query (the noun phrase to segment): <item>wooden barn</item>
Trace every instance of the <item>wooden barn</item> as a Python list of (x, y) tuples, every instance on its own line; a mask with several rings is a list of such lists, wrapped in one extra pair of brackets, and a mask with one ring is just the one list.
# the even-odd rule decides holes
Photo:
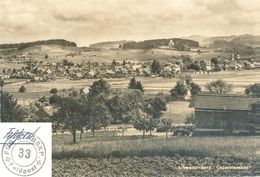
[(213, 95), (206, 94), (202, 95), (199, 95), (194, 98), (192, 104), (195, 109), (195, 123), (197, 128), (214, 129), (223, 129), (228, 132), (232, 132), (234, 130), (248, 130), (252, 132), (259, 128), (260, 122), (260, 97), (251, 97), (239, 95)]

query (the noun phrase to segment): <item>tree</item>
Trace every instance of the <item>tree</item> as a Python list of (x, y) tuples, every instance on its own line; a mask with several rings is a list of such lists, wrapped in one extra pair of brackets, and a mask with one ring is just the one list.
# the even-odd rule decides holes
[(155, 60), (153, 60), (151, 67), (151, 72), (155, 74), (159, 74), (161, 70), (160, 62)]
[(31, 104), (28, 109), (29, 114), (28, 115), (28, 121), (31, 122), (47, 122), (51, 121), (50, 117), (51, 117), (49, 113), (44, 110), (43, 106), (36, 103), (32, 104)]
[(25, 110), (21, 106), (17, 104), (17, 100), (13, 98), (13, 96), (6, 92), (3, 92), (2, 97), (3, 95), (2, 101), (3, 99), (3, 105), (1, 105), (2, 112), (0, 113), (4, 114), (2, 116), (3, 119), (0, 121), (5, 122), (23, 122), (23, 121), (27, 115)]
[(192, 113), (188, 115), (185, 117), (185, 124), (195, 124), (195, 117), (194, 113)]
[(232, 84), (229, 84), (222, 80), (218, 80), (216, 81), (210, 82), (210, 83), (206, 85), (208, 86), (206, 86), (210, 93), (217, 94), (224, 94), (229, 93), (232, 89)]
[(112, 121), (112, 117), (110, 113), (109, 109), (106, 104), (108, 102), (110, 95), (110, 87), (108, 83), (102, 79), (99, 80), (94, 82), (90, 88), (87, 97), (88, 108), (87, 106), (85, 109), (88, 116), (88, 122), (86, 126), (91, 129), (94, 138), (95, 133), (95, 129), (96, 130), (102, 127), (106, 128), (111, 122)]
[(144, 91), (141, 81), (137, 81), (134, 76), (130, 81), (128, 88), (131, 89), (137, 89), (141, 91), (141, 92), (145, 92)]
[(170, 91), (172, 97), (175, 98), (182, 98), (182, 99), (187, 95), (189, 90), (188, 86), (183, 80), (179, 80), (178, 82), (177, 80), (176, 86), (172, 89)]
[(50, 91), (51, 94), (57, 94), (58, 91), (57, 88), (52, 88)]
[(150, 115), (146, 113), (142, 110), (139, 108), (137, 109), (133, 109), (131, 112), (131, 116), (133, 121), (133, 125), (135, 129), (136, 129), (143, 132), (143, 139), (144, 137), (146, 132), (149, 131), (149, 127), (150, 123), (151, 115)]
[(199, 71), (201, 68), (198, 62), (196, 61), (187, 66), (187, 69), (192, 69), (196, 71)]
[(113, 122), (116, 123), (128, 123), (129, 121), (128, 117), (127, 116), (128, 108), (128, 104), (126, 99), (124, 95), (116, 95), (110, 99), (108, 103), (108, 106), (111, 114), (113, 118)]
[(65, 58), (62, 62), (63, 65), (66, 66), (73, 66), (75, 64), (73, 62), (69, 61), (66, 59)]
[(116, 66), (117, 64), (117, 62), (113, 59), (112, 63), (111, 64), (112, 66)]
[(161, 123), (160, 127), (164, 129), (166, 133), (166, 141), (168, 138), (168, 132), (171, 130), (172, 126), (172, 120), (169, 118), (164, 118), (162, 119), (160, 125)]
[(145, 92), (144, 91), (141, 81), (137, 81), (136, 85), (136, 89), (140, 90), (141, 92)]
[(137, 82), (134, 76), (130, 81), (128, 88), (131, 89), (136, 89), (136, 86)]
[(145, 112), (146, 112), (150, 115), (151, 115), (149, 120), (149, 124), (148, 128), (150, 132), (150, 136), (151, 134), (151, 132), (156, 128), (157, 128), (160, 121), (160, 118), (163, 113), (163, 111), (166, 111), (166, 100), (165, 96), (161, 93), (160, 93), (155, 96), (155, 97), (148, 101), (147, 106), (146, 104)]
[(89, 104), (92, 104), (87, 108), (88, 112), (88, 120), (87, 127), (91, 129), (94, 138), (95, 132), (95, 130), (97, 130), (101, 128), (102, 127), (106, 128), (111, 122), (112, 121), (112, 117), (109, 110), (103, 97), (98, 96), (90, 100), (89, 99)]
[(71, 132), (73, 136), (73, 143), (77, 143), (76, 134), (77, 130), (81, 130), (83, 126), (82, 121), (83, 123), (83, 108), (79, 100), (78, 94), (76, 95), (69, 92), (68, 94), (63, 96), (59, 95), (54, 95), (56, 99), (52, 106), (54, 106), (56, 110), (52, 116), (52, 122), (57, 125), (62, 125), (63, 127)]
[(111, 93), (109, 84), (107, 83), (108, 82), (102, 79), (99, 80), (94, 82), (93, 82), (92, 86), (89, 89), (89, 94), (88, 92), (89, 97), (101, 96), (108, 97), (110, 94)]
[(190, 84), (190, 92), (192, 96), (195, 96), (201, 93), (201, 87), (197, 84), (193, 82)]
[(144, 110), (144, 100), (143, 95), (141, 91), (136, 89), (132, 89), (134, 90), (129, 90), (128, 92), (124, 93), (123, 98), (124, 108), (125, 112), (122, 121), (126, 123), (130, 121), (132, 121), (132, 111), (135, 110), (139, 109)]
[(204, 60), (201, 60), (200, 62), (200, 66), (202, 70), (203, 71), (207, 71), (207, 66)]
[(245, 94), (249, 96), (259, 97), (260, 95), (260, 85), (258, 84), (253, 84), (248, 86), (247, 86), (245, 90)]
[(177, 82), (175, 87), (174, 88), (170, 90), (171, 96), (174, 98), (179, 98), (183, 99), (184, 97), (188, 95), (189, 91), (191, 94), (191, 96), (195, 96), (202, 92), (200, 86), (193, 82), (192, 78), (189, 76), (182, 76)]
[(60, 95), (55, 95), (51, 96), (56, 98), (54, 100), (52, 103), (56, 111), (54, 113), (51, 118), (53, 123), (56, 125), (60, 125), (71, 132), (73, 136), (73, 143), (76, 143), (76, 134), (77, 130), (82, 130), (82, 129), (84, 125), (84, 111), (82, 103), (80, 101), (80, 97), (78, 93), (78, 92), (73, 90), (73, 91), (66, 93), (68, 94)]
[(24, 93), (26, 90), (26, 88), (23, 84), (19, 89), (18, 91), (21, 93)]
[(212, 58), (211, 60), (211, 64), (213, 68), (214, 71), (220, 71), (221, 69), (220, 64), (220, 60), (217, 58)]

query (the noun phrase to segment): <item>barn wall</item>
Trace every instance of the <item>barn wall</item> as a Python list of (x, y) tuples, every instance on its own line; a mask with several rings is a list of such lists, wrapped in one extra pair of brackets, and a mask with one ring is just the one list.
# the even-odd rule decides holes
[(241, 129), (248, 128), (248, 124), (249, 120), (248, 111), (235, 111), (215, 110), (211, 110), (199, 109), (195, 109), (195, 123), (197, 128), (202, 128), (217, 129), (224, 128), (226, 125), (226, 121), (232, 121), (233, 123), (234, 128), (239, 129)]

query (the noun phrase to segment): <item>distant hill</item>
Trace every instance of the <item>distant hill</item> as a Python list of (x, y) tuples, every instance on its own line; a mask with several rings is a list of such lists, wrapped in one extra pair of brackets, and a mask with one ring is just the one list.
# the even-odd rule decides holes
[(64, 46), (70, 46), (75, 47), (78, 45), (74, 42), (69, 41), (62, 39), (52, 39), (50, 40), (44, 40), (31, 42), (21, 43), (5, 44), (0, 44), (0, 49), (7, 49), (14, 48), (18, 50), (20, 50), (36, 45), (49, 45), (53, 44), (62, 46), (66, 47)]
[(130, 42), (132, 41), (122, 40), (120, 41), (114, 41), (102, 42), (91, 44), (88, 46), (91, 48), (107, 49), (110, 49), (119, 48), (119, 46), (124, 44), (125, 43)]
[(123, 44), (122, 48), (125, 49), (149, 49), (156, 48), (162, 46), (168, 46), (171, 40), (174, 44), (174, 47), (178, 50), (185, 50), (185, 48), (190, 47), (199, 47), (199, 43), (196, 41), (195, 41), (188, 39), (174, 38), (170, 38), (168, 39), (160, 39), (146, 40), (138, 42), (132, 41), (134, 42), (128, 42)]
[(217, 40), (213, 42), (213, 46), (215, 49), (219, 49), (223, 52), (232, 53), (238, 53), (242, 55), (255, 55), (255, 51), (253, 47), (243, 44), (239, 43), (234, 43), (233, 41)]
[(230, 41), (237, 44), (242, 44), (256, 47), (260, 47), (260, 35), (254, 35), (247, 34), (243, 35), (237, 36)]
[(254, 47), (260, 47), (260, 36), (258, 35), (245, 34), (243, 35), (239, 35), (221, 36), (208, 37), (206, 36), (194, 35), (182, 38), (187, 39), (198, 41), (199, 42), (201, 46), (214, 47), (213, 45), (215, 41), (224, 41), (231, 42), (234, 44), (239, 44)]
[(84, 51), (81, 48), (72, 46), (64, 46), (56, 44), (49, 44), (47, 45), (34, 45), (18, 50), (17, 48), (1, 49), (0, 50), (0, 56), (11, 57), (17, 58), (15, 57), (18, 56), (26, 56), (34, 58), (41, 58), (47, 55), (51, 57), (55, 57), (59, 56), (64, 58), (67, 55), (75, 55), (81, 51)]

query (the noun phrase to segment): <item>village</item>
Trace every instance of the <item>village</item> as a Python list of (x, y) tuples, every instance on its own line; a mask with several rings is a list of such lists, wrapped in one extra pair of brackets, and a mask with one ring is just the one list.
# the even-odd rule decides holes
[(220, 71), (233, 71), (250, 70), (260, 68), (260, 63), (258, 63), (255, 57), (242, 58), (238, 53), (232, 53), (229, 58), (220, 56), (212, 57), (211, 61), (200, 59), (202, 60), (195, 60), (188, 56), (180, 56), (173, 59), (172, 62), (160, 62), (160, 60), (155, 60), (148, 62), (136, 62), (126, 59), (122, 61), (115, 59), (111, 63), (97, 62), (99, 61), (92, 62), (88, 61), (74, 64), (73, 59), (68, 59), (66, 58), (60, 61), (52, 61), (52, 58), (48, 57), (41, 59), (27, 57), (21, 54), (11, 58), (10, 57), (1, 59), (1, 63), (18, 64), (22, 64), (22, 67), (14, 69), (2, 69), (0, 72), (0, 76), (5, 79), (28, 79), (32, 82), (44, 82), (64, 78), (72, 80), (108, 78), (119, 78), (142, 77), (153, 77), (176, 78), (179, 74), (184, 73), (207, 74)]

